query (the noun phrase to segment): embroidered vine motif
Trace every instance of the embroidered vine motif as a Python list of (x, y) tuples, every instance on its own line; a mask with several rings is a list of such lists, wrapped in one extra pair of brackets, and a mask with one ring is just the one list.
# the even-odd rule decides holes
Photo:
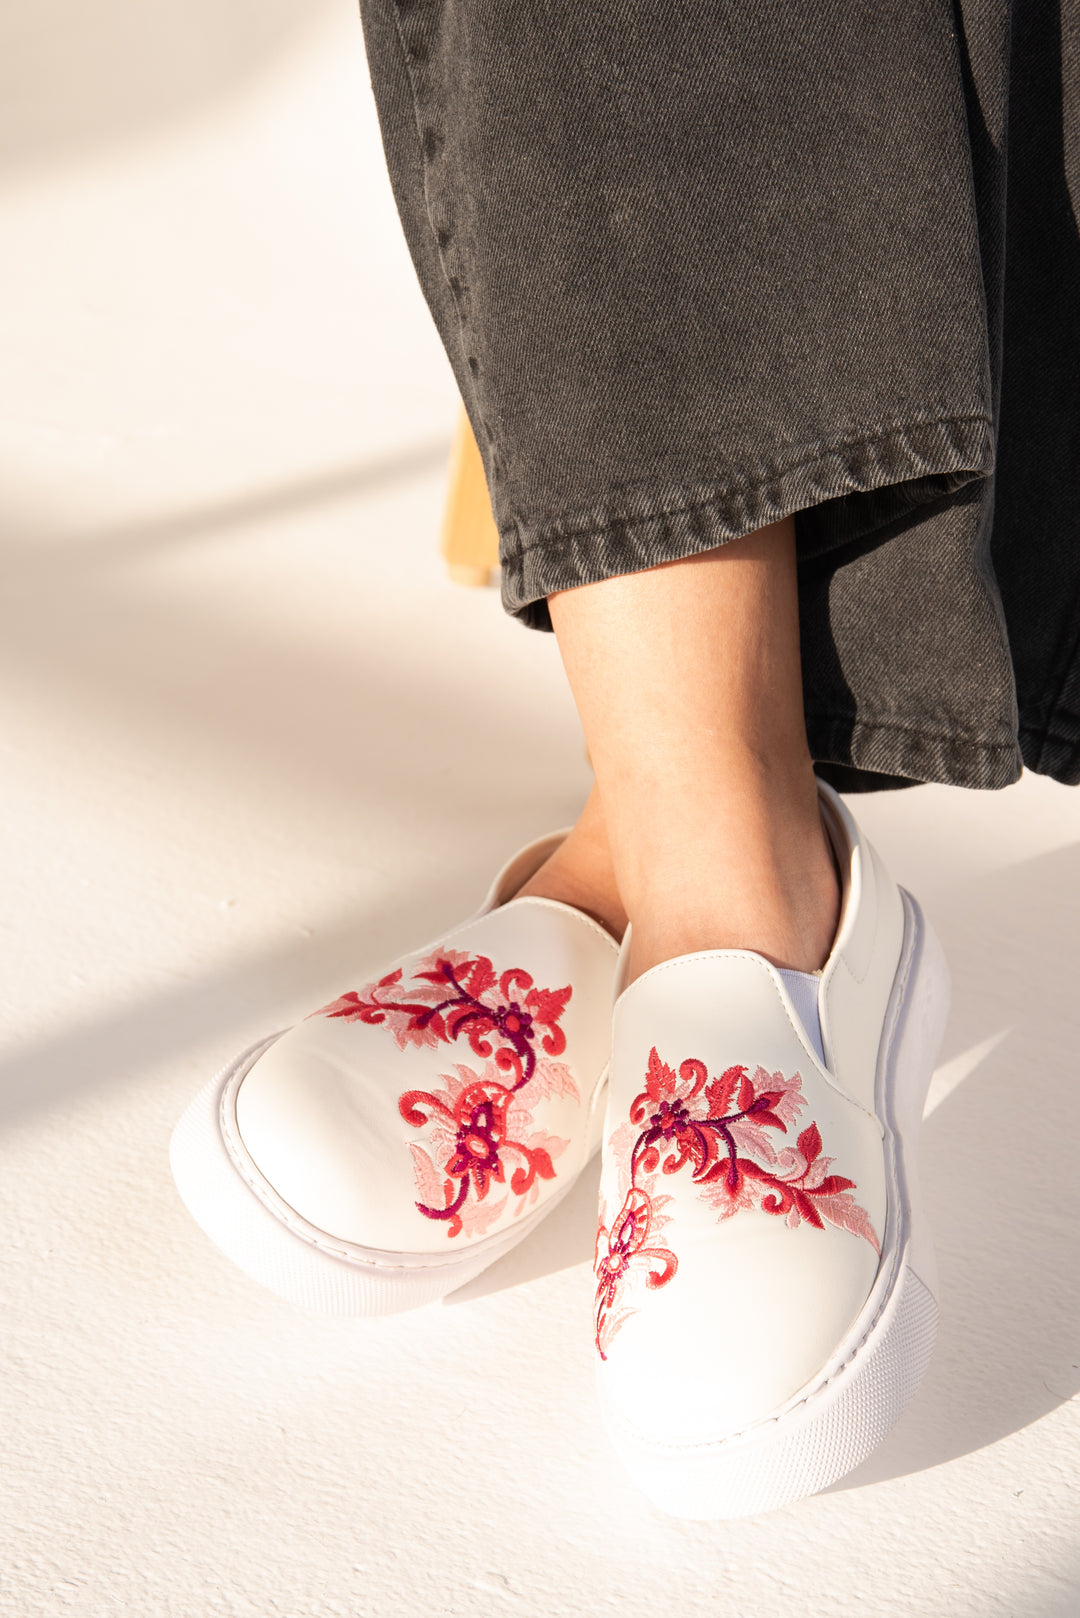
[[(458, 1063), (454, 1074), (440, 1074), (446, 1089), (404, 1092), (397, 1103), (402, 1117), (414, 1129), (429, 1126), (434, 1158), (418, 1143), (410, 1143), (418, 1191), (417, 1209), (428, 1218), (447, 1222), (447, 1236), (480, 1234), (498, 1219), (508, 1199), (487, 1201), (492, 1184), (504, 1185), (510, 1168), (509, 1192), (516, 1198), (515, 1215), (537, 1198), (538, 1181), (555, 1178), (554, 1160), (570, 1143), (533, 1128), (532, 1106), (551, 1095), (580, 1099), (568, 1066), (555, 1060), (567, 1047), (559, 1022), (572, 993), (571, 986), (556, 990), (537, 988), (531, 975), (518, 967), (497, 973), (489, 958), (445, 948), (419, 961), (407, 987), (400, 968), (360, 991), (350, 991), (315, 1014), (389, 1027), (400, 1047), (436, 1048), (462, 1039), (485, 1064), (480, 1072)], [(529, 1085), (528, 1102), (520, 1092)]]
[(664, 1211), (673, 1198), (659, 1191), (659, 1174), (674, 1175), (689, 1165), (691, 1181), (722, 1220), (751, 1207), (783, 1218), (791, 1229), (805, 1221), (818, 1230), (830, 1223), (865, 1239), (879, 1252), (879, 1242), (868, 1214), (852, 1197), (855, 1181), (829, 1172), (834, 1159), (822, 1155), (822, 1138), (814, 1121), (799, 1133), (796, 1146), (777, 1149), (773, 1141), (795, 1123), (806, 1104), (800, 1075), (770, 1074), (760, 1065), (751, 1078), (744, 1066), (733, 1066), (711, 1081), (704, 1063), (692, 1058), (681, 1063), (677, 1074), (652, 1048), (644, 1091), (631, 1102), (630, 1121), (614, 1131), (610, 1143), (618, 1173), (621, 1204), (609, 1226), (603, 1202), (596, 1244), (595, 1337), (601, 1358), (626, 1319), (635, 1311), (619, 1301), (627, 1275), (642, 1274), (648, 1289), (666, 1286), (679, 1268), (676, 1253), (656, 1240), (672, 1216)]

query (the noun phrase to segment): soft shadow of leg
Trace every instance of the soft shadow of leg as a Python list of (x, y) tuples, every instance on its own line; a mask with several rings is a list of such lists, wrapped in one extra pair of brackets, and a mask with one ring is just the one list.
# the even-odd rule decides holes
[(483, 1273), (445, 1299), (447, 1305), (463, 1303), (582, 1264), (592, 1263), (597, 1219), (600, 1158), (598, 1153), (587, 1166), (571, 1190), (531, 1236)]
[(921, 1391), (885, 1444), (836, 1488), (847, 1489), (928, 1468), (993, 1443), (1043, 1417), (1080, 1391), (1080, 1303), (1075, 1282), (1080, 1199), (1076, 1170), (1080, 1133), (1077, 1107), (1076, 986), (1080, 972), (1080, 930), (1076, 922), (1076, 899), (1080, 892), (1080, 847), (1074, 845), (992, 876), (981, 876), (938, 898), (933, 911), (954, 968), (955, 996), (949, 1047), (967, 1048), (1010, 1024), (1013, 1029), (942, 1103), (924, 1127), (922, 1172), (925, 1200), (938, 1248), (942, 1315), (937, 1351)]

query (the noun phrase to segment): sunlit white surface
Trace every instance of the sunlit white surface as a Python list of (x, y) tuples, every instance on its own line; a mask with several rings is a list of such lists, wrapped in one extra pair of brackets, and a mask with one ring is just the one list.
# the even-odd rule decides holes
[[(330, 1323), (292, 1311), (235, 1274), (186, 1217), (167, 1174), (167, 1136), (187, 1098), (227, 1058), (471, 908), (495, 865), (522, 840), (570, 818), (588, 785), (580, 738), (553, 644), (504, 620), (495, 596), (445, 584), (434, 549), (455, 393), (396, 228), (351, 4), (274, 5), (231, 8), (233, 32), (209, 31), (150, 73), (138, 7), (100, 9), (158, 95), (113, 74), (118, 107), (98, 109), (84, 77), (114, 72), (105, 46), (63, 69), (77, 104), (14, 119), (0, 186), (0, 749), (4, 880), (0, 1073), (0, 1613), (5, 1618), (269, 1618), (424, 1618), (482, 1613), (778, 1618), (1067, 1618), (1080, 1602), (1075, 1477), (1080, 1456), (1077, 1160), (1080, 796), (1033, 778), (998, 796), (928, 789), (857, 804), (871, 835), (937, 923), (954, 967), (955, 1009), (932, 1098), (923, 1156), (944, 1287), (941, 1344), (923, 1391), (882, 1450), (828, 1495), (765, 1519), (711, 1527), (662, 1520), (627, 1484), (607, 1450), (594, 1409), (589, 1318), (595, 1177), (592, 1173), (534, 1238), (447, 1305), (382, 1322)], [(88, 30), (95, 9), (53, 0), (10, 34), (30, 73), (50, 64), (45, 24)]]

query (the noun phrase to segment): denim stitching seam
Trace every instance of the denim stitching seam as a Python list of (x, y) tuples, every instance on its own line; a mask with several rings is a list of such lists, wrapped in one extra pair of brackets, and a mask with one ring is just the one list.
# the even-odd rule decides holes
[[(537, 550), (556, 546), (577, 540), (601, 536), (613, 526), (632, 527), (707, 510), (734, 495), (752, 493), (815, 464), (823, 462), (844, 451), (851, 451), (887, 442), (917, 428), (951, 426), (992, 425), (989, 417), (981, 413), (964, 416), (940, 416), (898, 425), (884, 432), (853, 439), (835, 440), (802, 454), (799, 459), (780, 465), (767, 476), (752, 482), (733, 483), (719, 488), (709, 498), (680, 505), (667, 505), (654, 512), (635, 516), (614, 516), (605, 523), (574, 529), (534, 540), (513, 549), (509, 559), (515, 560)], [(926, 472), (924, 476), (949, 476), (949, 471), (942, 473)], [(871, 491), (854, 490), (848, 492), (859, 493)]]
[[(474, 377), (478, 374), (478, 365), (470, 352), (469, 325), (461, 294), (469, 291), (464, 277), (452, 275), (445, 259), (443, 235), (436, 226), (432, 213), (430, 181), (431, 171), (426, 134), (430, 131), (441, 145), (446, 136), (436, 119), (426, 126), (422, 103), (431, 98), (424, 98), (413, 67), (413, 55), (403, 30), (400, 9), (396, 1), (393, 5), (394, 27), (401, 51), (412, 99), (417, 138), (424, 181), (425, 214), (439, 264), (457, 317), (459, 341), (466, 363)], [(494, 433), (475, 396), (473, 402), (475, 414), (489, 446), (494, 450)]]
[(982, 738), (974, 733), (954, 730), (944, 731), (916, 726), (895, 715), (881, 713), (868, 715), (853, 710), (846, 712), (820, 710), (807, 708), (806, 718), (825, 723), (853, 724), (860, 729), (881, 729), (912, 736), (923, 741), (946, 742), (973, 746), (987, 752), (1007, 754), (1017, 751), (1013, 742), (997, 742)]

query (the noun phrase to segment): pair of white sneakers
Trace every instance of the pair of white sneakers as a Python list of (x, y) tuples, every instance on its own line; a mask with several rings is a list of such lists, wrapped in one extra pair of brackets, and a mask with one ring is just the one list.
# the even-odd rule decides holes
[(774, 1508), (821, 1489), (857, 1465), (891, 1428), (922, 1377), (938, 1320), (932, 1254), (919, 1204), (915, 1151), (923, 1104), (948, 1009), (948, 976), (941, 950), (914, 900), (895, 885), (838, 796), (822, 785), (822, 808), (842, 877), (842, 913), (834, 948), (820, 976), (782, 973), (750, 950), (709, 951), (664, 962), (622, 989), (619, 947), (584, 913), (552, 900), (512, 897), (558, 843), (561, 833), (527, 847), (501, 872), (476, 917), (236, 1060), (188, 1109), (172, 1137), (171, 1164), (181, 1195), (200, 1226), (244, 1272), (295, 1304), (335, 1314), (380, 1315), (427, 1304), (457, 1288), (522, 1240), (569, 1189), (599, 1144), (604, 1155), (595, 1259), (594, 1333), (599, 1397), (610, 1438), (634, 1480), (660, 1509), (691, 1519), (730, 1518)]

